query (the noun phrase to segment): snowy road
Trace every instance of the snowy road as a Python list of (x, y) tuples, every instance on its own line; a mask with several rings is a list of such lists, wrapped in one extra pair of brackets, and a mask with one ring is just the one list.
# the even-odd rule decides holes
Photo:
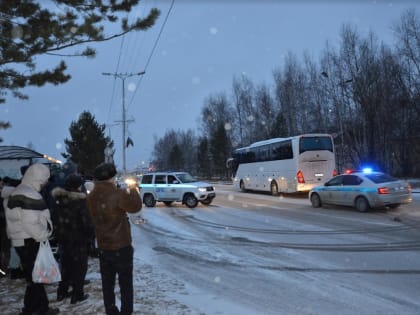
[(210, 207), (200, 206), (193, 210), (178, 206), (169, 208), (162, 205), (152, 209), (144, 209), (143, 216), (148, 222), (135, 227), (133, 232), (139, 244), (138, 257), (149, 257), (150, 263), (186, 286), (188, 294), (174, 295), (175, 299), (204, 314), (334, 314), (338, 312), (342, 314), (417, 314), (420, 307), (418, 296), (420, 289), (420, 222), (408, 220), (404, 216), (411, 208), (407, 206), (398, 211), (379, 211), (361, 214), (352, 209), (340, 209), (336, 208), (316, 209), (311, 208), (306, 198), (294, 198), (290, 199), (265, 195), (236, 193), (219, 187), (217, 200)]

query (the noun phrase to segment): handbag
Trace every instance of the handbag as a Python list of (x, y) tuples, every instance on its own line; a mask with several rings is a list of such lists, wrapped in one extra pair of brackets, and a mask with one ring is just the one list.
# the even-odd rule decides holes
[(32, 279), (34, 283), (44, 283), (48, 284), (55, 283), (61, 281), (61, 274), (58, 263), (55, 258), (52, 252), (49, 241), (47, 240), (40, 242), (39, 248), (34, 265), (32, 273)]

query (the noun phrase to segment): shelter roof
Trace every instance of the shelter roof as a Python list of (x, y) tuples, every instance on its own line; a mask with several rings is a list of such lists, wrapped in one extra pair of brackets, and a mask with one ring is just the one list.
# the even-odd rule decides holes
[(31, 149), (23, 147), (17, 146), (0, 146), (0, 160), (22, 159), (44, 158), (44, 155)]

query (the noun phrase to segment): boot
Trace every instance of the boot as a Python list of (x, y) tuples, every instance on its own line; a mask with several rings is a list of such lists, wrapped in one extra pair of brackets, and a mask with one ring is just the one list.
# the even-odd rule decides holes
[(72, 292), (58, 292), (57, 295), (57, 300), (58, 302), (62, 301), (67, 298), (71, 296), (72, 296)]
[(10, 279), (20, 279), (25, 277), (23, 270), (20, 268), (13, 268), (11, 269), (10, 270)]
[(89, 298), (89, 294), (85, 294), (79, 295), (73, 294), (71, 298), (71, 304), (75, 304), (79, 302), (81, 302), (87, 300)]
[(57, 308), (48, 308), (47, 311), (43, 312), (40, 312), (39, 315), (55, 315), (59, 314), (60, 310)]
[(59, 284), (57, 291), (57, 301), (62, 301), (66, 298), (72, 296), (73, 291), (69, 292), (69, 288), (67, 284), (66, 286), (65, 284), (62, 280)]

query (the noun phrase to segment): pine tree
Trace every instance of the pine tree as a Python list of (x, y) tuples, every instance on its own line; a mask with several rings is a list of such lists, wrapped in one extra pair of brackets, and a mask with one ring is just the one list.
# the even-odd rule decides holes
[[(131, 22), (125, 17), (121, 18), (120, 14), (130, 12), (139, 4), (140, 0), (57, 0), (51, 1), (15, 0), (13, 1), (0, 1), (0, 104), (6, 102), (6, 96), (10, 94), (20, 99), (29, 98), (21, 91), (28, 86), (41, 87), (48, 83), (56, 85), (62, 84), (70, 80), (71, 76), (65, 72), (67, 68), (64, 60), (58, 61), (56, 66), (46, 69), (37, 68), (36, 57), (44, 55), (55, 56), (60, 58), (77, 56), (94, 57), (96, 53), (92, 47), (86, 46), (91, 43), (107, 41), (121, 36), (132, 31), (146, 30), (153, 26), (161, 11), (153, 7), (145, 18), (138, 18)], [(107, 34), (107, 26), (120, 22), (120, 28)], [(0, 129), (5, 129), (9, 127), (8, 123), (0, 122)], [(81, 52), (76, 51), (72, 52), (70, 48), (84, 48)]]
[(212, 165), (210, 157), (209, 146), (209, 145), (208, 141), (206, 137), (201, 137), (198, 142), (197, 156), (198, 168), (198, 175), (203, 178), (210, 178), (212, 169)]
[(214, 175), (219, 176), (225, 178), (228, 176), (228, 171), (226, 167), (226, 162), (230, 154), (231, 148), (230, 140), (229, 139), (224, 126), (221, 122), (216, 126), (215, 133), (211, 135), (209, 143), (210, 144), (209, 149), (212, 158), (214, 170)]
[(169, 153), (168, 159), (167, 163), (169, 170), (179, 171), (184, 169), (184, 162), (183, 153), (179, 145), (178, 144), (174, 144)]
[(113, 148), (114, 144), (110, 138), (105, 136), (106, 124), (99, 125), (94, 116), (89, 111), (84, 111), (79, 117), (77, 121), (72, 122), (69, 129), (71, 139), (65, 139), (64, 141), (67, 153), (62, 153), (63, 157), (77, 164), (80, 173), (87, 177), (92, 177), (94, 168), (105, 160), (105, 148), (108, 147)]

